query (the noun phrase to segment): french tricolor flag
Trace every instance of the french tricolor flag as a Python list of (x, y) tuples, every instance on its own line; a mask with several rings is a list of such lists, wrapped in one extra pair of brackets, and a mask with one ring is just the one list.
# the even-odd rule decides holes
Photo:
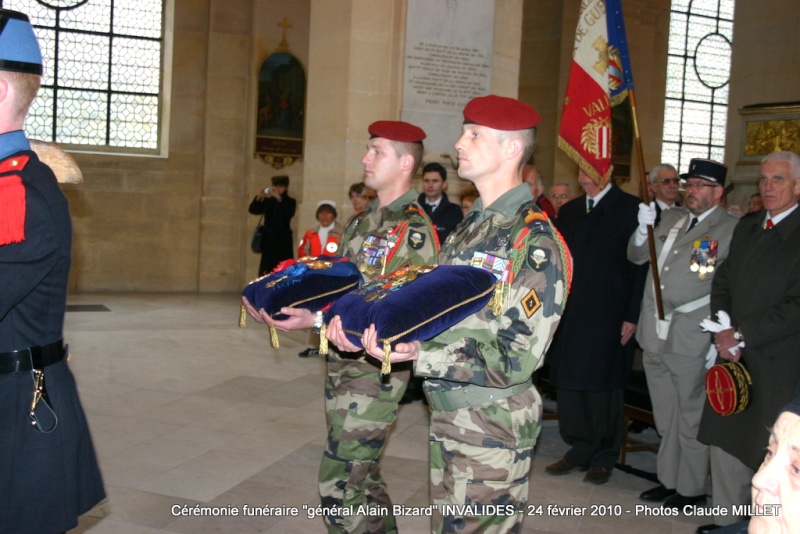
[(611, 108), (625, 99), (629, 90), (633, 89), (633, 82), (620, 0), (583, 0), (576, 31), (572, 64), (565, 97), (558, 142), (560, 148), (600, 185), (605, 185), (610, 180), (612, 155), (611, 138)]

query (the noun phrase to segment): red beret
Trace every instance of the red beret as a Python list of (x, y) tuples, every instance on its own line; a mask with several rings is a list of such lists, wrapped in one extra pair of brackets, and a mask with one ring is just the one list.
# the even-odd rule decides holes
[(368, 131), (372, 137), (381, 137), (392, 141), (405, 142), (422, 142), (426, 137), (425, 131), (416, 126), (406, 122), (400, 121), (377, 121), (368, 126)]
[(538, 125), (540, 121), (540, 116), (534, 108), (518, 100), (494, 95), (473, 98), (466, 106), (463, 113), (465, 121), (492, 128), (497, 130), (510, 131), (529, 129)]

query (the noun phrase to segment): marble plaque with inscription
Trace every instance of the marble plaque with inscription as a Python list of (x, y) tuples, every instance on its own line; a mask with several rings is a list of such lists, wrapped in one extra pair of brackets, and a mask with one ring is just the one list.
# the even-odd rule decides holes
[(462, 111), (467, 102), (473, 97), (488, 94), (490, 85), (494, 13), (494, 0), (408, 0), (402, 119), (418, 125), (428, 134), (425, 144), (427, 153), (434, 154), (434, 159), (441, 153), (452, 153), (463, 121)]

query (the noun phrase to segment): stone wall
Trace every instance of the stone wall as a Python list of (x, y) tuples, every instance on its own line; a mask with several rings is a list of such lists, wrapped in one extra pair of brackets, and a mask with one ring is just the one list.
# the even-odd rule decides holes
[[(168, 131), (169, 149), (166, 158), (72, 153), (84, 172), (85, 184), (64, 187), (72, 206), (74, 226), (74, 258), (70, 289), (77, 291), (237, 291), (257, 273), (258, 257), (249, 250), (250, 235), (258, 219), (246, 213), (251, 197), (277, 173), (291, 176), (290, 194), (298, 200), (298, 213), (294, 220), (295, 240), (314, 223), (315, 202), (326, 197), (337, 201), (342, 222), (352, 213), (346, 195), (349, 184), (360, 180), (367, 125), (375, 119), (399, 117), (405, 13), (405, 0), (174, 0), (173, 50), (167, 68), (171, 71), (170, 114), (164, 126)], [(535, 106), (543, 116), (535, 158), (547, 182), (576, 179), (576, 167), (556, 147), (555, 138), (568, 71), (579, 3), (550, 0), (496, 0), (492, 88), (493, 93), (519, 97)], [(741, 127), (737, 108), (751, 103), (795, 100), (800, 72), (800, 42), (793, 37), (800, 20), (800, 2), (763, 0), (755, 4), (739, 0), (736, 15), (726, 164), (735, 168)], [(283, 16), (293, 25), (286, 35), (291, 51), (307, 67), (308, 83), (305, 159), (278, 171), (253, 158), (258, 67), (280, 44)], [(670, 4), (663, 0), (623, 0), (637, 92), (645, 162), (650, 167), (659, 160)], [(635, 176), (627, 188), (636, 193)]]

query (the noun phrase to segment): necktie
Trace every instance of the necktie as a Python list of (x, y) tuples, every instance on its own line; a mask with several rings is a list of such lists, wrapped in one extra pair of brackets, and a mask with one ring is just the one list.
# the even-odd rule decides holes
[(589, 213), (593, 208), (595, 202), (594, 199), (589, 198), (586, 212)]
[(687, 233), (691, 231), (696, 224), (697, 224), (698, 220), (696, 217), (693, 217), (687, 230)]
[(774, 227), (774, 224), (771, 218), (767, 220), (765, 225), (765, 229), (770, 229)]
[(427, 206), (428, 206), (430, 211), (433, 212), (435, 210), (436, 206), (436, 204), (432, 204), (428, 203)]

